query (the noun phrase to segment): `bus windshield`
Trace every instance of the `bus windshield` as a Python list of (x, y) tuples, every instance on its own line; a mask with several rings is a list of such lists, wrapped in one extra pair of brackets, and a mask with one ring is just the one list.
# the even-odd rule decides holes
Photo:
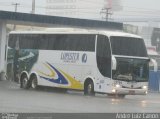
[(147, 81), (149, 76), (148, 77), (149, 67), (148, 61), (147, 59), (143, 59), (127, 58), (121, 58), (117, 57), (116, 60), (117, 58), (117, 69), (113, 71), (113, 79), (118, 80), (133, 81), (141, 81), (139, 82)]
[(111, 39), (112, 53), (112, 54), (117, 55), (133, 56), (142, 57), (148, 57), (147, 52), (143, 39), (137, 38), (127, 37), (113, 36), (109, 39)]

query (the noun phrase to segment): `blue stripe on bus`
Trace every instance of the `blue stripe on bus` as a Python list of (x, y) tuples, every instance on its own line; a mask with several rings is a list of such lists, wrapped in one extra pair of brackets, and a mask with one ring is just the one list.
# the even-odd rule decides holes
[(58, 79), (50, 78), (48, 78), (41, 76), (40, 77), (46, 80), (54, 83), (67, 85), (68, 83), (68, 82), (64, 76), (53, 66), (49, 63), (47, 63), (53, 70), (54, 68), (54, 70), (57, 74), (58, 75)]

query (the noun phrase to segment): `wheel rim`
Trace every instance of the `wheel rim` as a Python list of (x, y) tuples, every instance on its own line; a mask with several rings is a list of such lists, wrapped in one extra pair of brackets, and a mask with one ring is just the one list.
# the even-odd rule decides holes
[(27, 79), (26, 76), (23, 80), (23, 87), (26, 87), (27, 83)]
[(92, 85), (90, 83), (87, 88), (87, 90), (88, 94), (92, 94)]
[(32, 81), (32, 88), (36, 88), (37, 86), (37, 80), (34, 78)]

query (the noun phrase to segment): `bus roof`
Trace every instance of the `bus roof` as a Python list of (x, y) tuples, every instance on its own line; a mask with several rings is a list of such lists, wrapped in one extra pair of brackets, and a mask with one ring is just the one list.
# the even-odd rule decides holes
[(33, 30), (29, 31), (11, 31), (10, 34), (101, 34), (109, 36), (107, 37), (113, 36), (117, 36), (130, 37), (141, 38), (140, 36), (128, 33), (122, 32), (124, 31), (109, 30), (91, 29), (93, 30), (88, 29), (84, 29), (72, 28), (48, 28), (48, 29), (41, 31), (31, 31)]

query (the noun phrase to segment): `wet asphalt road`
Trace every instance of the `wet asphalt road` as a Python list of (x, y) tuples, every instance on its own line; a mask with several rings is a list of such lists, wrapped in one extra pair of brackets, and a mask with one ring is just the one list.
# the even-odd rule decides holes
[(160, 93), (150, 93), (146, 96), (138, 96), (140, 95), (132, 96), (127, 96), (123, 99), (117, 99), (109, 97), (106, 95), (98, 94), (94, 97), (89, 96), (85, 96), (84, 97), (83, 92), (73, 91), (61, 92), (56, 90), (52, 88), (42, 88), (38, 90), (33, 90), (31, 89), (27, 90), (21, 89), (19, 88), (19, 84), (9, 81), (0, 81), (0, 111), (1, 113), (6, 112), (12, 112), (16, 113), (20, 112), (25, 113), (57, 113), (109, 113), (111, 112), (116, 113), (131, 112), (136, 113), (136, 112), (140, 113), (147, 112), (147, 113), (152, 112), (159, 112), (160, 114)]

